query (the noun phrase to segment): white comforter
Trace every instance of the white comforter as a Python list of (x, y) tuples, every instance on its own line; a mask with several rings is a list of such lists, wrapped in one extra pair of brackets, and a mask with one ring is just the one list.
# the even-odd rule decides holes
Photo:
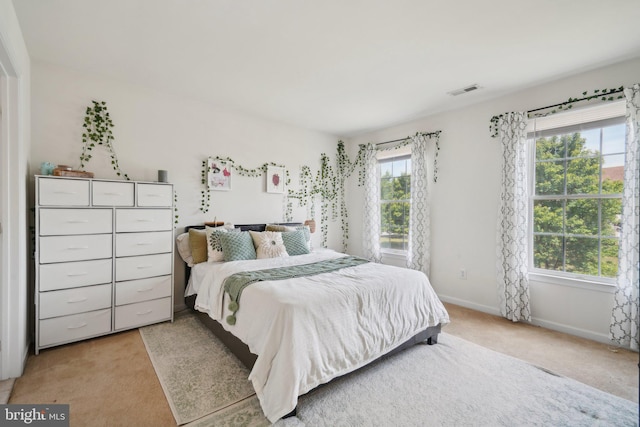
[(233, 327), (226, 322), (228, 299), (222, 285), (226, 277), (237, 272), (309, 263), (345, 255), (333, 251), (324, 250), (303, 256), (195, 265), (188, 292), (197, 292), (195, 307), (221, 323), (223, 327), (245, 342), (258, 358), (249, 376), (267, 418), (273, 423), (296, 407), (298, 396), (336, 377), (352, 371), (374, 360), (428, 327), (449, 322), (448, 314), (423, 273), (412, 270), (373, 263), (369, 263), (319, 275), (278, 281), (257, 282), (245, 288), (242, 294), (236, 323)]

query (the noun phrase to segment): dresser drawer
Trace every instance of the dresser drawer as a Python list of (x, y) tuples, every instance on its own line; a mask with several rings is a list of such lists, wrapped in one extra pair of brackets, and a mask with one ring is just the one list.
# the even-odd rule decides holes
[(173, 235), (172, 231), (165, 231), (161, 232), (127, 233), (120, 233), (116, 235), (116, 256), (119, 257), (171, 252), (173, 243)]
[(42, 206), (89, 206), (90, 199), (89, 194), (89, 186), (90, 182), (87, 180), (65, 179), (44, 178), (38, 179), (38, 203)]
[(39, 301), (40, 305), (39, 309), (40, 319), (62, 316), (106, 308), (111, 306), (111, 284), (106, 284), (102, 285), (90, 286), (79, 288), (45, 292), (40, 292), (39, 297)]
[(112, 257), (112, 234), (100, 234), (98, 235), (59, 236), (39, 237), (40, 249), (40, 263), (47, 263), (88, 260)]
[(66, 235), (89, 234), (98, 234), (111, 233), (113, 228), (112, 219), (112, 209), (40, 209), (39, 219), (40, 227), (40, 235)]
[(134, 206), (134, 190), (135, 184), (131, 182), (92, 181), (92, 194), (93, 206)]
[(132, 280), (157, 276), (170, 275), (172, 271), (172, 253), (161, 254), (121, 258), (116, 258), (116, 281)]
[(172, 211), (169, 209), (116, 209), (116, 232), (135, 232), (172, 230)]
[(121, 305), (134, 303), (171, 296), (172, 286), (171, 275), (121, 282), (116, 282), (116, 305)]
[(103, 259), (99, 260), (63, 263), (45, 264), (39, 266), (39, 291), (46, 291), (71, 288), (108, 283), (112, 282), (112, 259)]
[(172, 185), (152, 184), (138, 184), (137, 201), (137, 205), (143, 207), (171, 207), (173, 198), (173, 189)]
[(43, 320), (39, 321), (39, 346), (41, 347), (78, 340), (107, 333), (111, 331), (111, 309), (90, 312)]
[(172, 311), (171, 302), (171, 298), (165, 298), (133, 304), (116, 307), (115, 312), (115, 330), (125, 329), (171, 319)]

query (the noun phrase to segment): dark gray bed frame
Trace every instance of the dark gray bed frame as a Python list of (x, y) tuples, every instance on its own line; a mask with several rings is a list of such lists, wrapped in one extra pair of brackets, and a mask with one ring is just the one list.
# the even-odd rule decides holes
[[(223, 328), (221, 324), (204, 313), (195, 309), (195, 303), (196, 295), (185, 297), (185, 303), (196, 315), (200, 321), (218, 337), (233, 354), (251, 371), (258, 355), (251, 353), (248, 346), (238, 338)], [(377, 359), (375, 361), (388, 357), (414, 345), (421, 343), (432, 345), (436, 344), (438, 335), (441, 331), (441, 324), (430, 327), (420, 332), (399, 346), (391, 350)], [(235, 226), (241, 230), (264, 231), (267, 224), (248, 224)], [(191, 267), (185, 266), (185, 287), (188, 282)], [(186, 226), (185, 231), (192, 229), (205, 229), (204, 225)], [(302, 225), (299, 223), (281, 223), (278, 225), (297, 226)], [(297, 411), (294, 409), (291, 413), (282, 418), (284, 418), (295, 415)]]

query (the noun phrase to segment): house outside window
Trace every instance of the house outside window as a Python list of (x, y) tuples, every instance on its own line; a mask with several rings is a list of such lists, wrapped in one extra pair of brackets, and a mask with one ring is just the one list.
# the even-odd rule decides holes
[(612, 283), (616, 276), (618, 267), (619, 230), (622, 205), (625, 136), (624, 105), (615, 104), (573, 114), (569, 113), (555, 118), (533, 120), (533, 131), (529, 133), (532, 157), (530, 200), (531, 229), (530, 264), (532, 272), (595, 282)]
[(411, 189), (411, 155), (405, 153), (401, 154), (396, 152), (394, 157), (378, 158), (378, 164), (380, 171), (380, 204), (381, 232), (379, 240), (382, 252), (388, 253), (405, 254), (408, 249)]

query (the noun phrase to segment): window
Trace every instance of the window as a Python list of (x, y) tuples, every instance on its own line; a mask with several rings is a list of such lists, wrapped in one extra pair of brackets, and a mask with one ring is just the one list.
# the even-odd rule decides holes
[(575, 115), (564, 123), (556, 118), (556, 124), (544, 126), (544, 120), (534, 120), (535, 130), (529, 134), (534, 159), (530, 210), (532, 217), (531, 263), (534, 271), (552, 272), (559, 275), (608, 281), (616, 276), (618, 265), (619, 228), (621, 212), (624, 162), (625, 128), (624, 117), (616, 114), (616, 108), (611, 107), (603, 114), (577, 124)]
[(383, 252), (406, 252), (408, 247), (410, 208), (411, 154), (405, 154), (378, 160), (380, 171), (380, 207), (381, 211), (380, 246)]

